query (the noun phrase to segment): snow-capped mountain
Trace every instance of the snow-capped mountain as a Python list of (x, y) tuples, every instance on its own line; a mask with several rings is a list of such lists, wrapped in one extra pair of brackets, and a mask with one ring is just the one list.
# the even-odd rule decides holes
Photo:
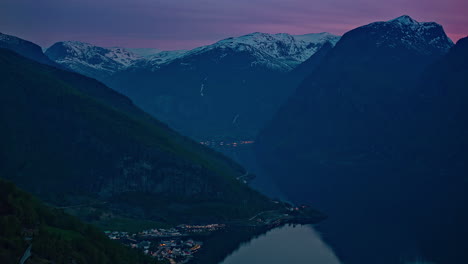
[(137, 61), (143, 59), (143, 57), (123, 48), (116, 47), (106, 48), (95, 46), (91, 44), (75, 41), (65, 41), (56, 43), (46, 50), (46, 55), (57, 63), (66, 67), (71, 70), (99, 79), (100, 75), (109, 75), (129, 67)]
[(323, 33), (300, 35), (292, 35), (284, 33), (274, 34), (261, 33), (258, 32), (238, 37), (233, 37), (222, 40), (214, 44), (197, 48), (184, 54), (183, 57), (195, 56), (215, 50), (223, 51), (219, 58), (220, 62), (227, 54), (227, 52), (247, 52), (256, 58), (251, 64), (257, 66), (264, 66), (271, 69), (282, 71), (289, 71), (312, 56), (316, 52), (326, 43), (336, 44), (341, 37), (327, 33)]
[[(342, 253), (348, 263), (398, 263), (414, 244), (407, 230), (420, 227), (432, 213), (432, 209), (423, 214), (413, 211), (422, 205), (431, 204), (426, 197), (435, 190), (445, 190), (437, 186), (452, 175), (467, 175), (459, 173), (439, 173), (444, 170), (435, 164), (467, 164), (453, 160), (463, 156), (460, 151), (462, 132), (457, 132), (460, 138), (453, 140), (453, 149), (443, 141), (451, 136), (443, 137), (445, 128), (463, 127), (462, 123), (455, 116), (463, 116), (463, 111), (438, 111), (430, 112), (421, 106), (430, 104), (431, 96), (435, 102), (444, 96), (467, 95), (461, 85), (451, 88), (461, 75), (441, 81), (441, 90), (429, 90), (429, 84), (419, 87), (421, 80), (439, 80), (444, 71), (433, 71), (429, 77), (421, 75), (428, 67), (441, 60), (453, 44), (447, 37), (441, 26), (435, 23), (420, 23), (406, 15), (386, 22), (377, 22), (354, 29), (344, 34), (337, 44), (320, 60), (320, 66), (310, 73), (261, 132), (256, 141), (256, 155), (259, 163), (276, 183), (284, 188), (286, 195), (297, 201), (312, 200), (321, 205), (323, 210), (339, 217), (348, 208), (362, 212), (351, 217), (350, 221), (371, 227), (376, 222), (389, 224), (404, 223), (405, 228), (384, 230), (386, 240), (383, 245), (369, 245), (376, 237), (372, 228), (363, 231), (336, 225), (325, 231), (342, 243)], [(345, 247), (353, 243), (358, 247), (370, 248), (371, 254), (355, 254), (354, 250)], [(389, 208), (400, 208), (404, 214), (397, 217)], [(444, 125), (435, 127), (436, 116), (440, 116)], [(452, 150), (458, 153), (452, 156), (439, 150)], [(375, 198), (369, 201), (369, 193)], [(446, 192), (439, 197), (448, 197)], [(429, 228), (420, 228), (422, 233)], [(447, 125), (448, 119), (454, 125)], [(401, 241), (396, 247), (394, 241)], [(356, 200), (367, 201), (359, 204)], [(460, 106), (464, 101), (459, 98)], [(419, 188), (424, 182), (424, 189)], [(297, 182), (303, 183), (299, 188)]]
[(201, 47), (188, 51), (161, 52), (139, 61), (131, 67), (115, 74), (111, 78), (103, 79), (106, 84), (130, 97), (137, 105), (186, 135), (196, 138), (223, 135), (249, 135), (253, 137), (256, 133), (291, 93), (295, 88), (296, 79), (289, 75), (292, 69), (326, 46), (330, 49), (338, 41), (339, 37), (326, 33), (301, 35), (253, 33), (248, 35), (225, 39), (210, 45)]
[[(376, 44), (379, 46), (384, 46), (396, 48), (401, 47), (414, 50), (422, 54), (429, 54), (442, 52), (445, 53), (454, 45), (452, 41), (447, 36), (444, 31), (442, 26), (434, 22), (419, 22), (406, 15), (388, 21), (380, 22), (375, 22), (357, 29), (376, 31), (373, 35), (376, 39)], [(376, 34), (383, 31), (387, 34)]]

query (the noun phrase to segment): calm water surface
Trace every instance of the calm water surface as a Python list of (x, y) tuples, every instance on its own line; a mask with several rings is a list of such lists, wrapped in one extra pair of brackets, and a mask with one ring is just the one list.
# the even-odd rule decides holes
[(243, 244), (239, 249), (227, 257), (221, 264), (257, 264), (266, 263), (270, 264), (299, 263), (340, 264), (340, 262), (331, 248), (322, 241), (319, 235), (311, 226), (299, 225), (294, 226), (290, 225), (272, 230), (261, 236), (252, 240), (248, 243)]

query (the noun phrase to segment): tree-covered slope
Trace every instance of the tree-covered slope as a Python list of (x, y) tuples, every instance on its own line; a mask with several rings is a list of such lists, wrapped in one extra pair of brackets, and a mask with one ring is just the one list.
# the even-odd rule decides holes
[(30, 246), (30, 256), (25, 263), (75, 263), (79, 264), (92, 263), (141, 263), (155, 263), (156, 261), (108, 239), (102, 232), (91, 226), (81, 222), (76, 218), (66, 214), (60, 210), (50, 208), (42, 204), (30, 195), (16, 188), (14, 184), (0, 179), (0, 262), (6, 264), (18, 263)]
[(85, 204), (105, 204), (104, 209), (120, 215), (153, 219), (165, 222), (198, 221), (244, 217), (271, 206), (270, 201), (235, 179), (244, 173), (243, 169), (225, 157), (186, 138), (179, 135), (134, 106), (130, 100), (90, 78), (36, 63), (7, 50), (0, 50), (0, 57), (0, 122), (1, 126), (0, 155), (0, 172), (23, 188), (54, 204), (70, 205)]

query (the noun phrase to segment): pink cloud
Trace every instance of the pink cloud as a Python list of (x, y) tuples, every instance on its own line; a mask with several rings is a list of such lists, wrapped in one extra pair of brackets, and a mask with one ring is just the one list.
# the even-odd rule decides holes
[(286, 1), (282, 0), (157, 0), (102, 0), (98, 1), (90, 0), (3, 0), (0, 4), (0, 31), (22, 37), (46, 46), (61, 40), (76, 40), (89, 42), (103, 46), (152, 47), (163, 49), (187, 49), (214, 42), (223, 38), (256, 32), (303, 34), (317, 32), (328, 32), (336, 34), (342, 34), (351, 29), (371, 22), (391, 19), (406, 13), (419, 21), (435, 21), (443, 25), (448, 35), (455, 41), (468, 34), (468, 0), (448, 0), (444, 1), (426, 0), (293, 0)]

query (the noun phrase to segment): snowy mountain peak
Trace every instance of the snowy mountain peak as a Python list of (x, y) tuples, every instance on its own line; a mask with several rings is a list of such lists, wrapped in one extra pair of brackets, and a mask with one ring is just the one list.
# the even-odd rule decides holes
[[(372, 23), (357, 29), (358, 31), (365, 30), (369, 30), (374, 33), (370, 34), (378, 46), (385, 46), (394, 48), (399, 46), (414, 50), (422, 54), (436, 53), (441, 54), (446, 53), (454, 44), (447, 36), (442, 26), (434, 22), (419, 22), (407, 15), (404, 15), (388, 21)], [(349, 33), (357, 31), (353, 30)]]
[(262, 65), (282, 71), (288, 71), (292, 69), (309, 58), (326, 43), (329, 42), (334, 46), (341, 37), (327, 33), (323, 33), (300, 35), (296, 36), (285, 33), (272, 34), (256, 32), (238, 37), (231, 37), (217, 42), (211, 45), (198, 48), (189, 52), (184, 56), (191, 56), (200, 54), (217, 49), (226, 51), (239, 52), (248, 52), (257, 59), (253, 64), (258, 65)]
[(292, 35), (285, 33), (270, 34), (266, 33), (257, 32), (249, 34), (238, 37), (233, 37), (222, 40), (213, 45), (219, 44), (238, 43), (246, 44), (262, 48), (273, 43), (281, 43), (289, 45), (301, 45), (297, 43), (302, 42), (306, 44), (315, 44), (322, 43), (326, 41), (330, 41), (334, 43), (338, 41), (340, 37), (326, 32), (322, 33), (316, 33), (301, 35)]
[(75, 41), (65, 41), (56, 43), (46, 50), (46, 55), (57, 63), (64, 65), (72, 70), (92, 76), (98, 72), (104, 72), (108, 74), (112, 74), (116, 71), (124, 69), (132, 65), (143, 58), (143, 57), (132, 52), (124, 48), (117, 47), (107, 48), (100, 47), (87, 43)]
[(416, 30), (423, 30), (428, 29), (441, 27), (442, 26), (434, 22), (419, 22), (407, 15), (404, 15), (397, 18), (388, 21), (384, 23), (386, 23), (394, 25), (397, 25), (401, 27), (409, 27)]
[(399, 23), (405, 25), (419, 24), (419, 22), (418, 22), (409, 16), (407, 15), (403, 15), (399, 17), (388, 21), (389, 22)]
[(220, 63), (229, 54), (234, 54), (240, 52), (246, 52), (255, 58), (251, 65), (262, 65), (271, 69), (275, 69), (281, 71), (289, 71), (310, 57), (327, 42), (335, 45), (341, 37), (326, 33), (308, 34), (295, 36), (285, 33), (271, 34), (258, 32), (254, 32), (243, 36), (227, 38), (210, 45), (199, 47), (189, 51), (182, 50), (180, 51), (168, 51), (157, 53), (148, 57), (144, 60), (138, 63), (139, 67), (145, 65), (150, 67), (155, 70), (161, 67), (176, 60), (189, 60), (194, 57), (203, 55), (213, 51), (219, 51), (219, 58), (212, 58)]
[(93, 77), (104, 74), (109, 75), (119, 71), (131, 68), (145, 68), (153, 71), (177, 60), (188, 60), (194, 56), (203, 55), (211, 51), (220, 51), (220, 55), (213, 55), (215, 60), (221, 63), (223, 58), (228, 54), (235, 54), (239, 52), (247, 52), (252, 59), (249, 63), (256, 66), (260, 66), (281, 71), (289, 71), (312, 56), (316, 52), (326, 43), (336, 44), (340, 37), (327, 33), (308, 34), (296, 36), (284, 33), (274, 34), (255, 32), (244, 36), (227, 38), (210, 45), (197, 48), (192, 50), (162, 51), (154, 49), (128, 49), (116, 47), (108, 48), (99, 47), (88, 43), (73, 41), (58, 42), (46, 50), (46, 55), (56, 62), (74, 71)]
[(142, 57), (124, 48), (116, 47), (106, 48), (100, 47), (87, 43), (75, 41), (67, 41), (63, 42), (56, 43), (66, 48), (74, 57), (83, 58), (90, 58), (96, 56), (104, 56), (109, 59), (115, 62), (120, 64), (124, 67), (128, 66), (137, 60), (141, 59)]

